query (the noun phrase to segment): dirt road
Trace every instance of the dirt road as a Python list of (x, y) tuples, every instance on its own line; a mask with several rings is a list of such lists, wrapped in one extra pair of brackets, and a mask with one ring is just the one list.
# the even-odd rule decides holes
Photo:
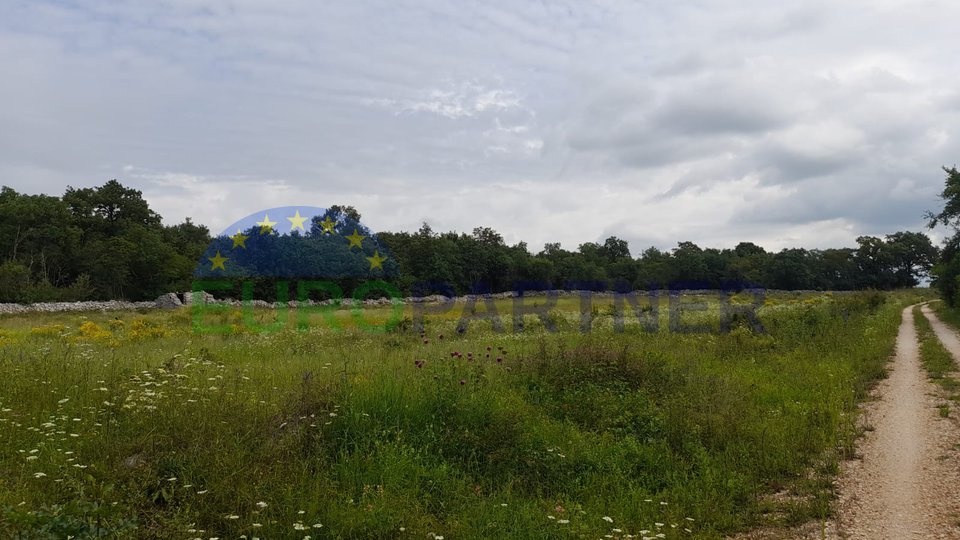
[[(956, 445), (960, 442), (960, 431), (952, 420), (940, 418), (937, 407), (939, 390), (928, 379), (921, 366), (912, 308), (904, 309), (889, 377), (878, 385), (876, 395), (880, 398), (865, 407), (866, 425), (873, 428), (860, 443), (861, 459), (847, 463), (840, 481), (841, 496), (837, 523), (832, 528), (840, 538), (865, 539), (918, 539), (960, 538), (960, 462)], [(954, 332), (936, 320), (937, 334), (954, 349), (954, 354), (960, 353), (960, 342)]]

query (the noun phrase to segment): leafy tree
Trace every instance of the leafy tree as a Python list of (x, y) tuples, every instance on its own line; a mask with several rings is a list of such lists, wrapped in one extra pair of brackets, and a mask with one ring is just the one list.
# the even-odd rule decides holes
[(949, 305), (954, 306), (960, 305), (960, 298), (957, 293), (960, 288), (960, 171), (955, 167), (950, 168), (942, 167), (946, 175), (945, 186), (939, 197), (945, 203), (940, 213), (927, 212), (928, 225), (931, 229), (939, 225), (944, 225), (953, 229), (954, 234), (946, 240), (938, 261), (934, 266), (931, 273), (934, 278), (934, 285), (939, 289), (941, 296)]
[(708, 277), (707, 266), (703, 250), (693, 242), (685, 241), (679, 243), (677, 248), (673, 249), (673, 270), (672, 281), (689, 285), (704, 283), (708, 282)]
[(909, 287), (916, 286), (920, 279), (927, 277), (937, 258), (939, 252), (926, 234), (916, 232), (899, 232), (885, 236), (894, 276), (895, 286), (900, 287)]

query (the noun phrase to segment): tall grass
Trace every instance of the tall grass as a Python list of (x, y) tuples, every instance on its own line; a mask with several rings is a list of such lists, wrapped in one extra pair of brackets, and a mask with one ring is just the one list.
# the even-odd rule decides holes
[[(0, 321), (0, 535), (18, 537), (110, 537), (415, 538), (517, 538), (618, 537), (715, 538), (761, 524), (789, 524), (827, 515), (833, 494), (829, 477), (854, 441), (856, 404), (882, 372), (894, 342), (901, 309), (913, 294), (781, 297), (759, 311), (768, 334), (754, 334), (744, 325), (727, 334), (646, 333), (636, 324), (617, 334), (602, 312), (592, 334), (546, 332), (532, 317), (523, 334), (495, 333), (477, 322), (462, 336), (452, 315), (428, 322), (424, 336), (404, 331), (374, 336), (354, 328), (267, 333), (191, 334), (189, 312), (131, 314), (37, 315)], [(578, 314), (560, 307), (556, 321), (577, 321)]]

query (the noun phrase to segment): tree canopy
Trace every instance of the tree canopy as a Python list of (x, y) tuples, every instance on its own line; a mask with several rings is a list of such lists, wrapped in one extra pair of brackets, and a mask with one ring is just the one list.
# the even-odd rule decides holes
[[(426, 222), (415, 232), (377, 232), (378, 243), (390, 253), (382, 277), (406, 294), (493, 292), (521, 289), (637, 289), (675, 286), (713, 288), (739, 284), (778, 289), (887, 289), (913, 286), (926, 277), (939, 253), (924, 233), (903, 231), (882, 237), (862, 236), (855, 247), (819, 250), (791, 248), (772, 253), (749, 241), (724, 249), (702, 247), (691, 241), (680, 241), (671, 251), (649, 246), (634, 257), (627, 241), (616, 236), (579, 245), (576, 250), (566, 250), (558, 243), (548, 243), (534, 254), (523, 241), (510, 246), (496, 229), (484, 225), (467, 232), (435, 232)], [(0, 296), (2, 303), (97, 298), (151, 299), (165, 292), (189, 290), (194, 273), (207, 251), (229, 240), (211, 237), (209, 229), (190, 220), (167, 226), (139, 192), (113, 179), (100, 187), (76, 189), (69, 186), (61, 197), (23, 194), (4, 186), (0, 192)], [(343, 245), (326, 242), (321, 221), (329, 217), (337, 226), (337, 234), (373, 234), (361, 224), (361, 213), (351, 206), (331, 205), (323, 216), (315, 217), (306, 233), (288, 238), (255, 238), (263, 250), (245, 261), (246, 274), (256, 273), (270, 261), (287, 261), (291, 268), (314, 268), (319, 273), (355, 274), (348, 259), (326, 260), (343, 251)], [(960, 225), (960, 173), (949, 168), (943, 212), (929, 215), (932, 224)], [(955, 236), (946, 246), (935, 273), (938, 283), (958, 287), (960, 240)], [(344, 292), (356, 284), (356, 278), (339, 277)]]
[(954, 306), (960, 305), (960, 172), (956, 167), (946, 168), (942, 168), (946, 174), (945, 185), (940, 197), (944, 205), (939, 213), (927, 212), (928, 225), (931, 229), (941, 225), (946, 226), (953, 230), (953, 235), (947, 238), (932, 272), (934, 278), (933, 285), (940, 290), (941, 296), (949, 305)]

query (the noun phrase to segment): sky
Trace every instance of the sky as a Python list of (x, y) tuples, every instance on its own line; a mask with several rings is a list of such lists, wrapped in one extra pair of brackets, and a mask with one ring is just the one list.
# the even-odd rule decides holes
[(947, 167), (960, 159), (960, 3), (947, 0), (666, 1), (368, 0), (222, 0), (81, 1), (5, 0), (0, 8), (0, 183), (26, 193), (62, 194), (65, 188), (95, 186), (113, 178), (140, 190), (169, 225), (190, 217), (216, 231), (262, 207), (354, 205), (372, 230), (417, 230), (424, 221), (439, 231), (493, 227), (511, 244), (525, 240), (533, 253), (552, 241), (570, 249), (614, 235), (629, 241), (634, 256), (650, 245), (668, 249), (683, 240), (718, 248), (749, 240), (770, 249), (854, 246), (856, 236), (924, 229), (923, 212), (937, 209)]

